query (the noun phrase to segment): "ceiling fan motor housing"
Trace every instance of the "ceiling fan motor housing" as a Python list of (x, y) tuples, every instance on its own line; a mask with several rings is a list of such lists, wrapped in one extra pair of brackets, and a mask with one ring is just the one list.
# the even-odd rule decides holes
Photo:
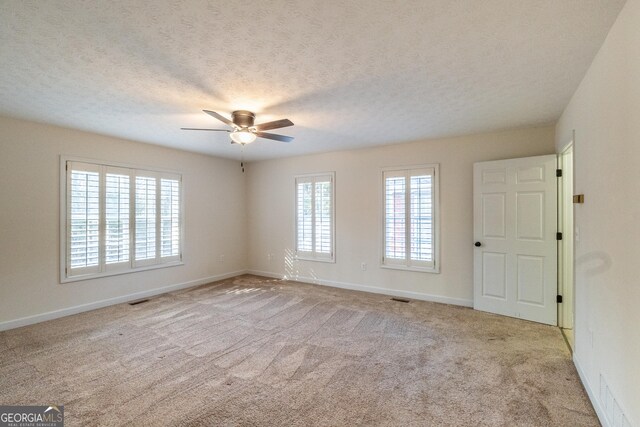
[(249, 111), (245, 110), (238, 110), (233, 112), (232, 113), (233, 123), (241, 127), (242, 128), (246, 128), (254, 126), (255, 114)]

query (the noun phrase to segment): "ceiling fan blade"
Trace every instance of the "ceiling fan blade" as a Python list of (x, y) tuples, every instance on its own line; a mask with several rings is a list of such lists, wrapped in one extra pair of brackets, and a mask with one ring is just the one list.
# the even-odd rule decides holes
[(188, 130), (207, 131), (215, 131), (230, 132), (230, 130), (222, 129), (216, 129), (198, 128), (181, 128), (181, 130)]
[(203, 110), (203, 112), (204, 112), (228, 125), (234, 127), (232, 128), (237, 128), (237, 125), (236, 125), (229, 119), (213, 111), (207, 110)]
[(255, 132), (258, 137), (275, 140), (288, 143), (292, 141), (293, 141), (293, 137), (275, 134), (263, 132)]
[(260, 131), (281, 128), (295, 125), (295, 124), (288, 119), (282, 119), (280, 120), (274, 121), (260, 124), (253, 126), (257, 129), (256, 130)]

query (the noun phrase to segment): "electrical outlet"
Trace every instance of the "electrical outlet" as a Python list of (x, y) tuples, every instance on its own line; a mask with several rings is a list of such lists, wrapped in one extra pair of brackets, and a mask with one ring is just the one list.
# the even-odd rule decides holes
[(276, 256), (272, 253), (268, 253), (267, 258), (268, 256), (268, 261), (273, 261), (275, 257)]
[(367, 264), (366, 262), (362, 262), (361, 265), (361, 269), (362, 271), (366, 271), (367, 269)]
[(221, 263), (223, 263), (225, 258), (225, 255), (224, 254), (220, 254), (218, 258), (218, 262)]

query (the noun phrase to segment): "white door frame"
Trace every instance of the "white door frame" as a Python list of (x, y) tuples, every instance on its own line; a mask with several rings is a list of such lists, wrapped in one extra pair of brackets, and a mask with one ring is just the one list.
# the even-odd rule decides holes
[(558, 230), (563, 233), (563, 238), (558, 243), (558, 292), (562, 297), (562, 302), (558, 306), (558, 316), (559, 326), (565, 329), (574, 329), (574, 291), (575, 287), (574, 274), (575, 269), (574, 260), (574, 208), (573, 204), (574, 182), (574, 144), (573, 139), (561, 150), (558, 156), (558, 164), (563, 173), (558, 182)]

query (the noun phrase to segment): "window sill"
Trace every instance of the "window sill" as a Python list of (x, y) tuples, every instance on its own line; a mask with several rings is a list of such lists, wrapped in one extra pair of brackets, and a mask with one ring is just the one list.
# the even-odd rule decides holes
[(184, 265), (184, 261), (173, 261), (164, 263), (130, 269), (117, 270), (113, 271), (109, 271), (66, 277), (65, 276), (61, 277), (60, 283), (63, 284), (73, 282), (82, 281), (106, 277), (127, 274), (140, 272), (171, 267)]
[(440, 273), (439, 267), (420, 267), (410, 266), (396, 265), (380, 264), (380, 268), (386, 269), (406, 271), (415, 272), (425, 273), (438, 274)]
[(296, 260), (303, 261), (310, 261), (328, 263), (335, 263), (335, 258), (317, 258), (301, 256), (294, 256), (295, 261)]

